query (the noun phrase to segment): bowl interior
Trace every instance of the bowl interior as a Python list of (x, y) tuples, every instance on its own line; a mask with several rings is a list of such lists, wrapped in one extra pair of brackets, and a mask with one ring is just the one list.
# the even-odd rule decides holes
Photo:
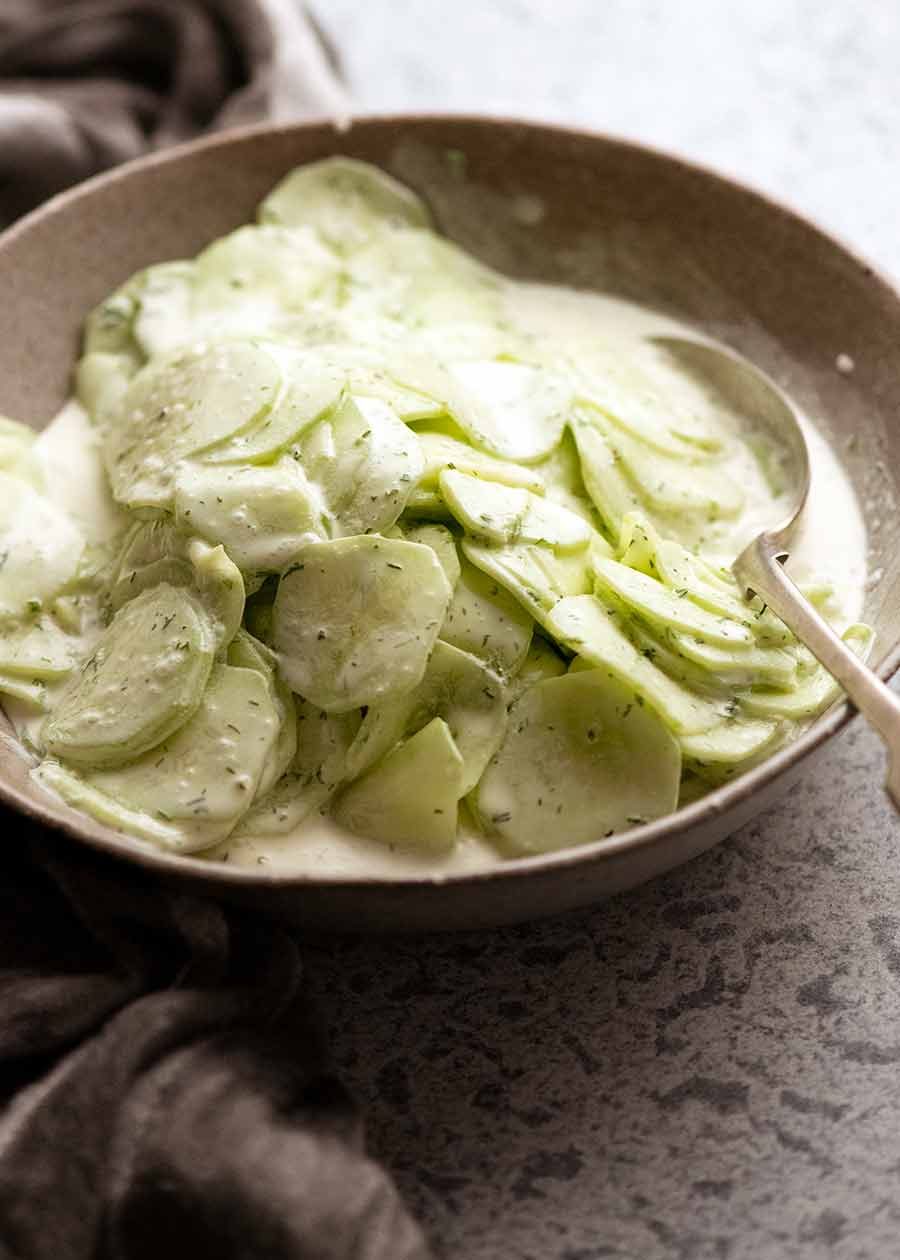
[[(856, 490), (868, 528), (870, 585), (864, 615), (877, 631), (875, 662), (890, 668), (900, 634), (900, 519), (895, 509), (900, 479), (900, 299), (869, 267), (803, 220), (753, 193), (671, 157), (590, 134), (499, 120), (425, 117), (361, 120), (345, 131), (327, 123), (233, 133), (127, 166), (56, 199), (0, 237), (0, 411), (41, 428), (67, 396), (82, 320), (95, 303), (138, 268), (160, 260), (193, 255), (209, 241), (248, 220), (261, 197), (291, 166), (338, 152), (378, 163), (425, 195), (442, 229), (480, 257), (511, 275), (608, 291), (662, 309), (735, 346), (778, 380), (830, 439)], [(648, 848), (669, 845), (683, 824), (677, 815), (648, 831), (632, 883), (672, 864), (698, 848), (689, 844), (649, 861)], [(15, 751), (7, 733), (0, 748), (0, 790), (21, 806), (37, 800), (27, 777), (28, 763)], [(61, 808), (55, 812), (68, 830), (122, 852), (122, 840)], [(838, 724), (831, 714), (772, 770), (786, 768)], [(710, 798), (709, 810), (720, 815), (742, 803), (741, 781)], [(601, 845), (582, 852), (584, 862), (602, 865)], [(837, 356), (850, 356), (853, 372), (838, 371)]]

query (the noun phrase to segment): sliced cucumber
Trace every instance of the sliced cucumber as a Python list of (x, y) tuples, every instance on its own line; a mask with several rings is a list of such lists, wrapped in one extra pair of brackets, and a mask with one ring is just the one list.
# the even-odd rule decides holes
[(319, 486), (326, 509), (329, 532), (335, 538), (387, 530), (399, 518), (422, 471), (423, 464), (416, 437), (396, 416), (388, 405), (379, 399), (347, 396), (330, 418), (320, 422), (304, 439), (297, 453), (308, 478)]
[(132, 836), (175, 849), (179, 847), (182, 834), (179, 828), (142, 811), (132, 810), (95, 788), (76, 772), (51, 759), (46, 759), (32, 771), (33, 778), (42, 786), (72, 807), (106, 825)]
[(693, 694), (661, 670), (632, 644), (613, 613), (592, 595), (561, 600), (547, 618), (548, 627), (558, 640), (596, 666), (603, 667), (624, 686), (630, 688), (639, 707), (645, 702), (653, 707), (668, 727), (678, 735), (701, 733), (720, 724), (725, 713), (723, 706), (701, 696)]
[(241, 837), (280, 835), (292, 830), (317, 809), (322, 811), (346, 776), (346, 756), (360, 725), (360, 713), (355, 711), (339, 714), (328, 714), (305, 701), (297, 699), (296, 706), (297, 749), (290, 767), (269, 792), (260, 798), (241, 822), (235, 834)]
[(465, 538), (462, 543), (463, 554), (475, 566), (508, 590), (539, 624), (546, 625), (547, 615), (562, 597), (587, 593), (592, 589), (589, 553), (557, 554), (550, 548), (537, 544), (511, 544), (501, 547), (489, 547)]
[(727, 646), (753, 644), (753, 635), (746, 621), (739, 622), (726, 617), (718, 617), (699, 607), (688, 598), (687, 587), (674, 592), (657, 581), (614, 560), (598, 557), (593, 562), (594, 576), (601, 592), (609, 592), (653, 624), (685, 632), (711, 644)]
[(84, 355), (77, 364), (75, 376), (75, 395), (85, 409), (94, 424), (104, 430), (119, 412), (125, 394), (140, 365), (140, 360), (126, 356), (99, 352)]
[(569, 673), (535, 684), (511, 707), (507, 739), (481, 779), (476, 796), (476, 809), (483, 826), (512, 854), (533, 854), (593, 841), (669, 813), (676, 808), (681, 771), (679, 744), (649, 708), (636, 704), (632, 688), (613, 679), (606, 669)]
[[(138, 305), (134, 281), (130, 280), (111, 294), (90, 312), (85, 323), (83, 350), (85, 356), (96, 352), (117, 355), (133, 355), (136, 361), (140, 362), (140, 353), (133, 336), (133, 327)], [(140, 273), (134, 279), (139, 281)]]
[(217, 647), (227, 645), (239, 628), (244, 612), (245, 588), (241, 573), (222, 548), (185, 534), (165, 518), (137, 522), (126, 538), (109, 584), (109, 602), (112, 610), (118, 610), (137, 595), (162, 583), (189, 588), (189, 592), (201, 603), (213, 626)]
[(38, 680), (30, 680), (26, 677), (10, 674), (0, 673), (0, 695), (5, 695), (21, 702), (31, 709), (37, 712), (42, 712), (46, 710), (47, 704), (46, 684)]
[(527, 654), (532, 640), (533, 620), (517, 600), (498, 582), (467, 561), (462, 569), (440, 633), (443, 641), (479, 658), (505, 679), (516, 674)]
[(545, 543), (561, 551), (576, 551), (588, 545), (593, 532), (590, 525), (581, 517), (549, 499), (541, 498), (524, 489), (505, 486), (449, 469), (440, 474), (439, 483), (442, 497), (461, 525), (474, 537), (495, 544), (516, 543)]
[(440, 474), (446, 469), (457, 470), (468, 475), (509, 486), (518, 486), (538, 494), (544, 493), (544, 481), (537, 470), (499, 459), (476, 449), (450, 435), (425, 429), (416, 429), (424, 461), (424, 470), (419, 482), (419, 488), (433, 490), (437, 488)]
[(744, 494), (738, 485), (717, 464), (696, 458), (688, 463), (663, 454), (609, 422), (600, 414), (592, 418), (611, 448), (615, 451), (636, 486), (641, 501), (654, 511), (678, 517), (690, 515), (713, 519), (737, 516), (744, 506)]
[(665, 357), (647, 345), (629, 342), (626, 348), (582, 344), (580, 355), (573, 355), (581, 397), (602, 412), (621, 430), (664, 455), (682, 459), (694, 459), (699, 451), (718, 453), (723, 443), (706, 419), (701, 399), (696, 396), (686, 400), (683, 376), (668, 371)]
[(680, 737), (680, 742), (684, 758), (699, 775), (718, 781), (724, 769), (747, 766), (772, 750), (780, 741), (783, 735), (783, 727), (779, 722), (742, 719), (727, 721), (704, 733)]
[(430, 228), (431, 220), (424, 203), (407, 187), (372, 165), (341, 156), (336, 156), (296, 168), (281, 181), (259, 207), (259, 221), (293, 227), (304, 225), (315, 228), (332, 247), (342, 253), (350, 253), (377, 233), (400, 226)]
[(474, 446), (504, 460), (514, 460), (527, 464), (545, 459), (558, 444), (569, 416), (571, 391), (566, 382), (537, 367), (522, 363), (489, 360), (451, 364), (446, 369), (452, 388), (447, 403), (453, 417)]
[(349, 786), (338, 799), (333, 811), (336, 820), (352, 832), (389, 844), (435, 853), (451, 850), (456, 841), (458, 802), (463, 793), (463, 760), (446, 722), (437, 717), (408, 740), (394, 748), (383, 760)]
[(339, 403), (344, 383), (344, 375), (328, 366), (312, 367), (299, 358), (292, 360), (272, 347), (272, 351), (286, 370), (286, 385), (275, 406), (258, 424), (205, 451), (202, 460), (212, 465), (268, 462), (297, 442), (310, 427), (330, 414)]
[(328, 712), (343, 712), (409, 691), (420, 681), (450, 600), (452, 590), (432, 548), (404, 541), (365, 535), (320, 543), (310, 543), (298, 550), (293, 567), (281, 579), (273, 610), (273, 643), (279, 654), (283, 676), (297, 693)]
[(276, 572), (285, 568), (300, 545), (312, 538), (323, 538), (326, 533), (326, 509), (318, 488), (310, 483), (298, 462), (288, 457), (272, 464), (215, 467), (187, 460), (179, 466), (174, 485), (175, 524), (185, 532), (195, 531), (213, 544), (221, 544), (237, 567), (245, 572)]
[(118, 766), (160, 743), (186, 722), (199, 704), (212, 667), (214, 644), (213, 628), (196, 602), (183, 590), (164, 584), (140, 594), (119, 611), (95, 647), (92, 654), (64, 690), (41, 736), (49, 754), (86, 767)]
[(53, 618), (42, 616), (34, 620), (0, 627), (0, 673), (40, 680), (57, 679), (64, 677), (72, 668), (75, 658), (75, 643), (71, 637), (63, 632)]
[[(431, 348), (433, 356), (471, 357), (472, 345), (489, 346), (488, 354), (511, 341), (508, 331), (500, 337), (495, 325), (503, 319), (502, 282), (498, 276), (450, 241), (421, 228), (399, 228), (388, 233), (379, 233), (352, 258), (352, 285), (347, 285), (348, 304), (358, 326), (391, 320), (415, 334), (417, 342)], [(400, 382), (435, 398), (433, 390), (411, 379)]]
[(409, 523), (404, 525), (401, 536), (408, 541), (432, 547), (443, 569), (451, 590), (455, 590), (461, 573), (461, 567), (455, 538), (449, 529), (442, 525), (434, 523), (413, 524)]
[(275, 359), (255, 343), (235, 341), (197, 349), (154, 360), (135, 377), (123, 397), (105, 438), (104, 457), (114, 497), (129, 508), (168, 507), (171, 503), (172, 484), (178, 462), (256, 424), (278, 402), (284, 376)]
[[(841, 688), (825, 669), (812, 661), (791, 691), (783, 691), (756, 687), (736, 693), (743, 711), (756, 716), (791, 719), (797, 721), (817, 716), (842, 696)], [(842, 638), (863, 660), (867, 656), (875, 636), (871, 628), (862, 624), (854, 624), (847, 629)]]
[(398, 741), (422, 728), (436, 715), (446, 721), (463, 761), (462, 795), (471, 790), (478, 781), (488, 761), (501, 742), (506, 723), (506, 696), (501, 678), (475, 657), (439, 640), (435, 645), (422, 681), (412, 692), (369, 709), (347, 757), (347, 774), (354, 778), (387, 753)]
[[(507, 689), (510, 703), (519, 698), (528, 688), (546, 679), (559, 676), (567, 672), (568, 663), (548, 640), (539, 634), (534, 634), (528, 652), (518, 671), (509, 683)], [(584, 668), (594, 668), (585, 661)], [(573, 664), (582, 658), (575, 658)]]
[(76, 577), (84, 549), (84, 538), (68, 517), (49, 500), (22, 481), (6, 472), (0, 472), (0, 618), (13, 618), (38, 611), (50, 602), (55, 595)]
[(133, 323), (133, 337), (148, 360), (158, 354), (167, 354), (188, 344), (192, 339), (192, 313), (195, 267), (192, 262), (176, 261), (151, 266), (132, 280), (137, 300), (137, 307)]
[(784, 649), (755, 646), (723, 648), (705, 642), (691, 635), (673, 632), (668, 635), (668, 641), (677, 652), (721, 680), (730, 680), (730, 685), (767, 685), (782, 689), (791, 689), (797, 681), (798, 661), (794, 654)]
[(270, 331), (276, 332), (298, 314), (304, 314), (340, 272), (340, 260), (313, 229), (301, 226), (290, 230), (277, 224), (244, 226), (214, 242), (197, 257), (195, 265), (195, 291), (193, 305), (195, 336), (208, 336), (231, 332), (240, 335), (256, 335)]
[(643, 507), (635, 487), (624, 472), (617, 453), (597, 426), (586, 421), (583, 410), (576, 416), (571, 428), (578, 450), (584, 484), (592, 502), (612, 539), (618, 541), (623, 520), (629, 513)]
[[(87, 774), (84, 782), (84, 796), (72, 802), (112, 824), (134, 831), (134, 816), (163, 824), (162, 833), (149, 835), (171, 849), (186, 853), (207, 848), (228, 835), (253, 800), (278, 735), (279, 723), (264, 677), (256, 671), (218, 664), (213, 670), (199, 707), (179, 731), (128, 765)], [(49, 784), (64, 796), (75, 795), (78, 789), (57, 778)], [(107, 802), (102, 815), (98, 805)], [(117, 805), (126, 812), (117, 814)]]
[(277, 674), (277, 659), (272, 651), (246, 631), (240, 630), (228, 646), (227, 663), (238, 668), (256, 670), (265, 680), (271, 703), (279, 722), (278, 735), (259, 781), (256, 794), (263, 797), (285, 773), (295, 757), (298, 741), (297, 719), (293, 695)]

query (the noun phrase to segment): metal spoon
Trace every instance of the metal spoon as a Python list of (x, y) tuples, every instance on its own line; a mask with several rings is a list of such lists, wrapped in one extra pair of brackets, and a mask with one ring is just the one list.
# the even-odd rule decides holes
[(792, 539), (809, 494), (811, 475), (809, 450), (794, 406), (768, 376), (737, 353), (702, 342), (676, 336), (659, 336), (651, 339), (692, 375), (708, 382), (739, 411), (752, 416), (771, 431), (788, 453), (793, 494), (784, 516), (752, 541), (734, 560), (731, 571), (750, 594), (758, 594), (841, 685), (853, 703), (879, 733), (889, 750), (886, 789), (896, 809), (900, 810), (900, 701), (876, 675), (851, 650), (805, 598), (783, 568)]

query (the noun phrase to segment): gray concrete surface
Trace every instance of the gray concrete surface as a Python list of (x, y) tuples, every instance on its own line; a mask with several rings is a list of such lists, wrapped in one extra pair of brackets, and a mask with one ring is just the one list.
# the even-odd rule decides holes
[[(687, 867), (594, 911), (513, 930), (426, 940), (321, 942), (310, 951), (311, 974), (329, 1023), (337, 1067), (368, 1112), (370, 1148), (389, 1164), (440, 1255), (467, 1260), (795, 1260), (892, 1258), (900, 1252), (900, 830), (881, 796), (882, 758), (877, 741), (856, 723), (782, 805)], [(673, 148), (785, 197), (899, 275), (900, 6), (893, 0), (846, 5), (834, 0), (652, 3), (648, 0), (456, 0), (317, 0), (317, 12), (344, 52), (352, 90), (363, 108), (473, 108), (584, 123)]]

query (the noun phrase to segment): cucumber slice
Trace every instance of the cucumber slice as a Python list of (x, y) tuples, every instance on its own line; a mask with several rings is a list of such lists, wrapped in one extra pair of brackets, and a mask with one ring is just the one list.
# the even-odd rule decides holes
[(691, 768), (702, 777), (719, 782), (723, 774), (731, 774), (735, 767), (745, 768), (773, 750), (783, 738), (783, 728), (780, 722), (743, 719), (728, 721), (704, 733), (681, 737), (680, 742), (684, 758)]
[(480, 659), (502, 677), (508, 678), (517, 673), (525, 658), (532, 640), (533, 620), (517, 600), (498, 582), (467, 561), (462, 569), (440, 633), (441, 640)]
[(339, 403), (344, 383), (344, 375), (328, 366), (313, 366), (299, 359), (295, 362), (273, 351), (286, 370), (286, 387), (273, 409), (256, 425), (246, 432), (238, 434), (204, 452), (202, 461), (214, 465), (240, 463), (262, 463), (270, 461), (297, 441), (309, 428), (329, 415)]
[(653, 707), (668, 727), (678, 735), (700, 733), (719, 725), (726, 714), (724, 706), (690, 692), (667, 675), (631, 643), (612, 612), (593, 596), (582, 596), (561, 600), (547, 618), (548, 629), (562, 643), (597, 667), (603, 667), (624, 686), (630, 688), (640, 707), (642, 700)]
[(103, 430), (118, 412), (129, 385), (140, 365), (139, 359), (123, 355), (96, 352), (83, 356), (77, 364), (75, 376), (75, 394), (94, 424)]
[(195, 267), (192, 262), (176, 261), (153, 265), (137, 275), (130, 283), (137, 299), (137, 306), (133, 322), (133, 336), (147, 360), (159, 354), (168, 354), (189, 343), (192, 338), (192, 308)]
[(273, 464), (214, 467), (187, 460), (179, 466), (174, 483), (175, 525), (184, 531), (195, 531), (213, 544), (221, 544), (237, 567), (246, 572), (277, 572), (286, 567), (299, 546), (311, 538), (324, 538), (326, 509), (317, 487), (311, 485), (299, 464), (291, 458), (284, 458)]
[(39, 610), (76, 577), (84, 549), (84, 537), (63, 512), (29, 485), (8, 473), (0, 472), (0, 618), (13, 618)]
[(617, 348), (583, 345), (581, 354), (573, 355), (580, 396), (612, 421), (621, 430), (664, 455), (682, 459), (694, 459), (700, 449), (714, 454), (721, 450), (722, 442), (704, 416), (709, 407), (697, 393), (685, 398), (685, 376), (667, 371), (666, 357), (645, 344), (631, 342)]
[(596, 556), (592, 566), (596, 581), (601, 593), (608, 592), (654, 624), (688, 633), (714, 645), (753, 645), (753, 635), (745, 619), (741, 622), (711, 614), (690, 601), (686, 587), (673, 592), (659, 582), (614, 560)]
[(195, 264), (194, 325), (195, 335), (221, 335), (226, 331), (241, 334), (277, 331), (295, 315), (304, 314), (340, 272), (340, 260), (315, 231), (305, 227), (287, 229), (279, 225), (245, 226), (215, 241), (198, 255)]
[(227, 664), (239, 668), (256, 670), (265, 680), (271, 703), (279, 722), (278, 735), (259, 781), (256, 794), (263, 797), (285, 773), (295, 757), (298, 739), (296, 714), (293, 695), (277, 674), (277, 659), (272, 651), (244, 630), (239, 630), (229, 645), (227, 653)]
[(676, 809), (681, 771), (681, 753), (677, 742), (650, 709), (635, 703), (633, 689), (612, 679), (605, 669), (578, 672), (536, 683), (511, 708), (507, 737), (477, 787), (476, 809), (483, 826), (511, 853), (526, 855), (587, 843), (664, 815)]
[(444, 521), (451, 525), (455, 525), (454, 519), (438, 490), (424, 490), (414, 489), (409, 496), (404, 512), (404, 521)]
[(671, 631), (667, 640), (682, 656), (730, 685), (764, 685), (790, 690), (797, 682), (798, 662), (795, 655), (783, 649), (754, 646), (725, 649), (705, 642), (693, 636)]
[(235, 838), (281, 835), (291, 831), (316, 810), (322, 810), (346, 776), (345, 766), (346, 756), (360, 725), (359, 711), (330, 715), (299, 698), (296, 705), (298, 741), (296, 753), (289, 769), (267, 794), (259, 799), (237, 827)]
[(455, 590), (461, 574), (461, 567), (455, 539), (449, 529), (442, 525), (434, 523), (408, 524), (402, 530), (402, 536), (408, 541), (431, 547), (443, 569), (451, 590)]
[(547, 625), (547, 615), (559, 600), (565, 596), (585, 594), (593, 588), (588, 551), (571, 554), (557, 554), (550, 548), (537, 544), (511, 544), (501, 547), (489, 547), (465, 538), (461, 544), (464, 555), (471, 563), (505, 588), (540, 625)]
[(46, 692), (46, 684), (38, 680), (31, 680), (27, 678), (11, 674), (0, 673), (0, 695), (4, 695), (22, 702), (29, 708), (38, 712), (43, 712), (47, 709)]
[(87, 767), (119, 766), (158, 744), (186, 722), (199, 704), (212, 667), (214, 640), (212, 627), (194, 600), (183, 590), (164, 584), (140, 594), (118, 612), (98, 642), (92, 654), (64, 690), (41, 735), (50, 755)]
[(337, 801), (333, 811), (336, 820), (352, 832), (389, 844), (436, 853), (449, 851), (456, 842), (458, 802), (463, 793), (463, 760), (445, 721), (436, 717), (428, 725), (394, 749), (365, 775), (350, 785)]
[(211, 621), (218, 648), (227, 645), (238, 630), (244, 613), (245, 589), (241, 573), (222, 548), (184, 534), (167, 519), (138, 521), (126, 538), (109, 584), (109, 605), (116, 611), (137, 595), (162, 583), (186, 587), (203, 607)]
[(448, 408), (473, 445), (499, 458), (530, 464), (546, 458), (560, 442), (570, 409), (571, 391), (567, 383), (543, 370), (527, 364), (504, 361), (477, 361), (449, 365), (446, 370), (451, 386)]
[(389, 751), (398, 741), (422, 728), (435, 716), (446, 721), (463, 761), (462, 795), (471, 790), (478, 781), (488, 761), (501, 742), (506, 724), (506, 700), (504, 687), (500, 677), (472, 655), (439, 640), (435, 645), (422, 681), (412, 692), (369, 709), (347, 758), (347, 776), (355, 778)]
[(330, 418), (321, 422), (306, 436), (297, 453), (308, 478), (319, 486), (327, 510), (328, 528), (333, 538), (385, 531), (399, 518), (422, 471), (422, 459), (415, 435), (398, 419), (389, 406), (378, 399), (348, 396)]
[(444, 433), (418, 429), (416, 431), (424, 461), (424, 469), (417, 488), (435, 490), (438, 486), (440, 474), (445, 470), (449, 469), (508, 486), (518, 486), (538, 494), (543, 494), (545, 488), (543, 478), (537, 470), (498, 459)]
[(587, 521), (595, 531), (598, 527), (599, 519), (585, 486), (576, 444), (568, 427), (564, 432), (560, 443), (550, 455), (532, 470), (540, 475), (545, 484), (547, 497), (567, 508)]
[[(528, 689), (537, 683), (549, 678), (561, 676), (567, 672), (568, 663), (548, 641), (539, 634), (534, 634), (528, 652), (518, 671), (508, 684), (507, 690), (510, 703), (514, 702)], [(573, 667), (582, 658), (576, 658), (572, 663)], [(585, 662), (585, 668), (596, 668)]]
[[(357, 324), (394, 321), (435, 354), (471, 357), (471, 345), (488, 346), (488, 354), (512, 342), (508, 332), (499, 333), (497, 326), (504, 318), (502, 278), (450, 241), (418, 228), (402, 228), (380, 234), (352, 256), (351, 312)], [(420, 390), (415, 380), (400, 382)], [(433, 397), (437, 396), (427, 386), (420, 391)]]
[(504, 486), (451, 470), (440, 473), (439, 483), (442, 496), (459, 523), (473, 536), (495, 544), (515, 543), (545, 543), (561, 551), (576, 551), (588, 545), (593, 532), (591, 526), (581, 517), (549, 499), (543, 499), (523, 489)]
[[(785, 692), (772, 689), (756, 688), (738, 691), (736, 695), (744, 711), (755, 716), (791, 719), (797, 721), (817, 716), (842, 696), (841, 688), (826, 670), (811, 659), (811, 663), (806, 672), (801, 675), (793, 690)], [(874, 639), (874, 631), (864, 624), (858, 623), (849, 627), (841, 637), (862, 659), (866, 659)]]
[(48, 617), (41, 617), (32, 623), (0, 627), (0, 673), (39, 680), (58, 679), (64, 677), (73, 667), (75, 656), (75, 644), (69, 636), (61, 631), (56, 622)]
[(181, 837), (181, 832), (176, 826), (168, 825), (147, 813), (131, 810), (95, 788), (73, 771), (52, 760), (45, 760), (32, 771), (32, 777), (46, 789), (74, 808), (121, 832), (168, 847), (177, 848)]
[(745, 499), (742, 489), (716, 464), (694, 458), (690, 463), (665, 455), (612, 424), (600, 413), (593, 415), (593, 422), (616, 453), (636, 486), (641, 501), (654, 511), (678, 517), (699, 515), (712, 520), (739, 515), (744, 505)]
[(83, 349), (85, 356), (96, 352), (108, 354), (133, 356), (135, 362), (140, 362), (140, 353), (133, 336), (133, 326), (138, 307), (134, 284), (129, 280), (90, 312), (85, 322)]
[(279, 654), (282, 673), (292, 689), (327, 712), (345, 712), (412, 690), (420, 681), (450, 600), (452, 590), (432, 548), (404, 541), (366, 536), (303, 545), (297, 552), (294, 565), (281, 580), (273, 609), (273, 643)]
[(315, 228), (332, 247), (342, 253), (350, 253), (377, 233), (402, 226), (431, 228), (431, 219), (424, 203), (407, 187), (372, 165), (349, 158), (336, 156), (296, 168), (279, 183), (260, 205), (258, 217), (262, 223), (274, 223), (292, 227), (304, 225)]
[[(279, 723), (264, 677), (256, 671), (218, 664), (213, 670), (198, 708), (180, 730), (129, 765), (94, 772), (82, 780), (84, 795), (71, 803), (125, 829), (146, 832), (143, 818), (165, 825), (162, 832), (148, 836), (184, 854), (207, 848), (229, 834), (252, 801), (277, 738)], [(69, 799), (77, 793), (78, 776), (74, 787), (55, 776), (50, 785)], [(104, 817), (99, 807), (105, 801)]]
[(177, 462), (259, 422), (272, 408), (281, 393), (283, 374), (277, 361), (256, 343), (235, 341), (196, 349), (153, 361), (138, 373), (126, 391), (104, 442), (104, 457), (114, 497), (129, 508), (169, 507)]
[(634, 486), (624, 473), (617, 453), (597, 426), (585, 421), (583, 408), (577, 415), (570, 429), (576, 442), (584, 484), (591, 500), (612, 539), (618, 542), (623, 519), (642, 505)]

